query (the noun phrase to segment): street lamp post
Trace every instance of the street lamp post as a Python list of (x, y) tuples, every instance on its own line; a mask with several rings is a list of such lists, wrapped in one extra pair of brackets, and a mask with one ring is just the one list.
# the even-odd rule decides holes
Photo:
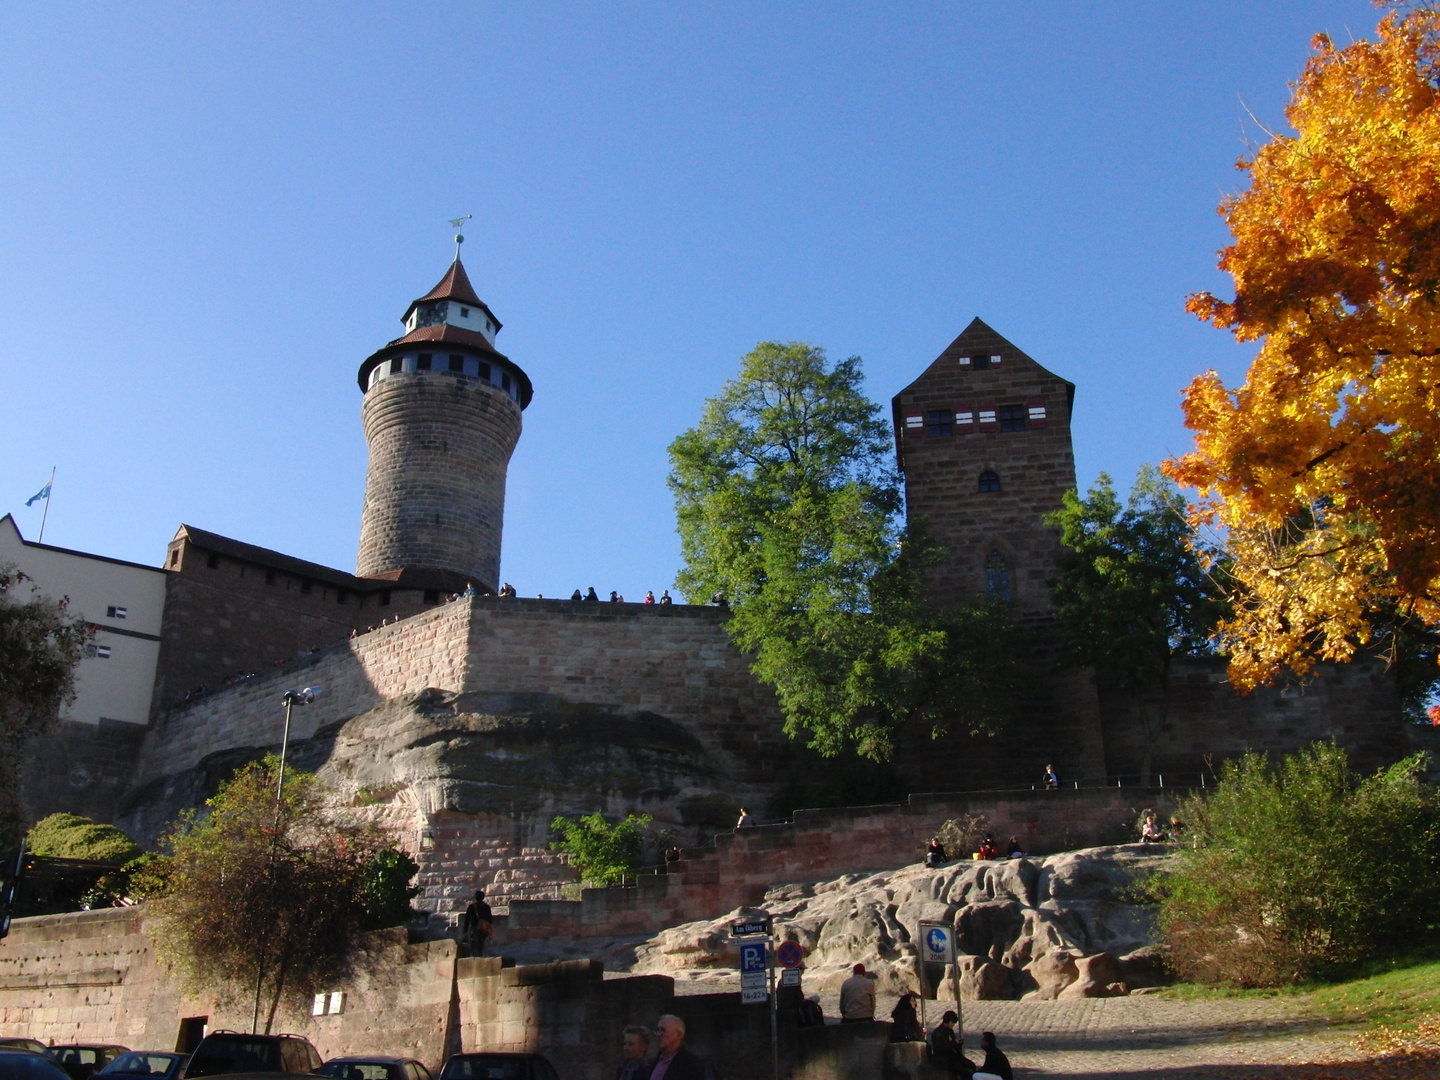
[[(284, 768), (287, 754), (293, 706), (311, 704), (323, 691), (323, 687), (316, 685), (286, 692), (282, 698), (285, 716), (279, 761), (273, 834), (271, 840), (271, 853), (273, 859), (274, 845), (278, 837), (282, 804)], [(257, 975), (252, 1016), (252, 1033), (258, 1033), (258, 1023), (265, 967), (265, 948), (266, 942), (262, 940), (257, 958)], [(273, 901), (273, 880), (269, 880), (266, 887)], [(267, 879), (271, 876), (267, 871)]]

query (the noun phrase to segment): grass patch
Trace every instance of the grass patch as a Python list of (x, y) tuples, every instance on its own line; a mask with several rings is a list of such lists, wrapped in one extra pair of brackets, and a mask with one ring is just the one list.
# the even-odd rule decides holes
[(1336, 1024), (1412, 1029), (1422, 1018), (1440, 1013), (1440, 942), (1431, 944), (1399, 957), (1356, 965), (1336, 981), (1308, 982), (1280, 988), (1246, 989), (1180, 984), (1164, 989), (1162, 996), (1177, 1000), (1269, 998), (1286, 998)]

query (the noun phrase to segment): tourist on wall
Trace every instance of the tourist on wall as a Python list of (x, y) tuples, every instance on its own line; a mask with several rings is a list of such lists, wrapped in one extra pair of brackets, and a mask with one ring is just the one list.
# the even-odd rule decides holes
[(1060, 786), (1060, 779), (1054, 765), (1047, 763), (1044, 780), (1046, 790), (1058, 790)]
[(652, 1035), (649, 1029), (640, 1025), (628, 1025), (623, 1029), (622, 1044), (622, 1057), (613, 1075), (612, 1080), (649, 1080), (653, 1064), (648, 1058)]
[(667, 606), (672, 605), (673, 602), (667, 590), (663, 590), (662, 595), (658, 603), (663, 606)]
[(915, 1003), (919, 997), (914, 991), (905, 991), (900, 997), (891, 1014), (891, 1028), (889, 1036), (889, 1042), (924, 1042), (924, 1034), (916, 1010)]
[(739, 811), (739, 816), (735, 828), (737, 829), (753, 827), (755, 822), (752, 816), (745, 807), (742, 806)]
[(935, 1066), (950, 1071), (954, 1076), (969, 1077), (975, 1072), (975, 1065), (963, 1054), (963, 1040), (958, 1031), (959, 1016), (953, 1009), (944, 1013), (941, 1023), (931, 1032), (930, 1039), (931, 1059)]
[(667, 1014), (660, 1017), (655, 1030), (655, 1037), (660, 1053), (649, 1075), (649, 1080), (707, 1080), (708, 1068), (699, 1057), (682, 1045), (686, 1032), (685, 1022), (675, 1015)]
[(651, 605), (655, 604), (655, 598), (652, 590), (647, 590), (644, 598), (643, 603), (647, 605)]
[(852, 976), (845, 980), (841, 987), (840, 996), (840, 1009), (842, 1023), (873, 1022), (875, 1011), (875, 998), (874, 977), (869, 974), (863, 962), (854, 964)]
[(586, 601), (598, 602), (599, 598), (594, 587), (590, 585), (583, 599)]
[(927, 867), (934, 867), (943, 864), (948, 858), (939, 836), (935, 836), (931, 840), (926, 851), (924, 862)]
[(570, 598), (573, 601), (580, 601), (584, 599), (583, 595), (580, 589), (577, 588), (572, 594)]

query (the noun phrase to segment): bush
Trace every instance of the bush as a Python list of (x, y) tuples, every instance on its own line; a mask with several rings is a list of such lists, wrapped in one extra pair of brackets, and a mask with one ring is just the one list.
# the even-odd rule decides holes
[(551, 850), (567, 853), (587, 884), (603, 887), (621, 884), (626, 876), (633, 876), (642, 862), (642, 855), (647, 847), (663, 845), (663, 838), (649, 832), (650, 815), (627, 815), (623, 821), (611, 825), (599, 812), (571, 819), (560, 814), (552, 820), (551, 827), (561, 838), (550, 844)]
[(1434, 932), (1440, 911), (1440, 802), (1434, 789), (1420, 781), (1428, 759), (1420, 753), (1366, 779), (1350, 769), (1345, 752), (1332, 743), (1318, 743), (1275, 764), (1253, 752), (1223, 768), (1220, 785), (1207, 800), (1191, 799), (1181, 811), (1195, 847), (1179, 853), (1180, 868), (1164, 883), (1160, 922), (1174, 968), (1186, 980), (1248, 987), (1273, 986), (1324, 975), (1345, 964), (1394, 955)]
[(964, 813), (959, 818), (946, 820), (942, 825), (938, 834), (945, 852), (950, 859), (965, 859), (978, 850), (981, 841), (990, 829), (988, 818), (982, 814)]
[(70, 813), (54, 813), (37, 822), (28, 833), (26, 840), (27, 849), (37, 855), (108, 863), (120, 866), (140, 856), (143, 848), (118, 828)]
[(397, 848), (390, 847), (377, 852), (364, 867), (361, 873), (359, 898), (364, 911), (364, 925), (366, 929), (379, 929), (405, 924), (412, 915), (410, 901), (421, 891), (419, 886), (409, 885), (419, 871), (419, 865), (405, 852)]

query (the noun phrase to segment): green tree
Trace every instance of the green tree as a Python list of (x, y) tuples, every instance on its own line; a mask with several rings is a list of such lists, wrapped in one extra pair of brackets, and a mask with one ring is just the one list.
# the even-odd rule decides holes
[(111, 863), (120, 867), (141, 855), (143, 849), (124, 832), (112, 825), (99, 823), (76, 814), (63, 812), (50, 815), (36, 823), (26, 837), (26, 848), (37, 855)]
[(167, 929), (161, 937), (168, 958), (199, 985), (212, 986), (217, 980), (238, 997), (255, 1001), (256, 1016), (264, 1005), (268, 1033), (281, 1000), (301, 1001), (344, 971), (357, 935), (384, 914), (396, 915), (395, 872), (409, 874), (414, 866), (379, 830), (350, 821), (329, 806), (325, 789), (311, 775), (286, 769), (282, 797), (276, 802), (277, 758), (273, 755), (240, 769), (206, 805), (209, 813), (185, 816), (165, 839), (172, 852), (163, 865), (149, 864), (140, 876)]
[(1102, 473), (1083, 500), (1073, 491), (1065, 493), (1062, 508), (1047, 517), (1047, 523), (1060, 527), (1063, 549), (1052, 588), (1061, 646), (1074, 662), (1093, 667), (1101, 684), (1133, 696), (1139, 700), (1143, 725), (1142, 782), (1149, 783), (1157, 734), (1168, 719), (1173, 658), (1209, 651), (1209, 639), (1225, 611), (1222, 592), (1195, 552), (1195, 538), (1186, 516), (1186, 503), (1178, 488), (1148, 464), (1140, 469), (1126, 504), (1121, 504), (1109, 476)]
[(27, 815), (19, 795), (22, 763), (31, 740), (48, 729), (62, 708), (75, 699), (75, 669), (94, 633), (86, 622), (69, 617), (66, 602), (46, 599), (32, 585), (27, 588), (28, 577), (8, 564), (0, 564), (0, 853), (16, 848), (27, 825)]
[(1392, 956), (1410, 948), (1440, 925), (1440, 801), (1434, 788), (1420, 780), (1428, 760), (1422, 752), (1366, 778), (1351, 770), (1345, 752), (1332, 743), (1318, 743), (1275, 764), (1257, 752), (1226, 764), (1218, 788), (1205, 799), (1196, 797), (1181, 809), (1194, 847), (1180, 851), (1180, 868), (1162, 884), (1161, 926), (1174, 966), (1184, 979), (1247, 986), (1279, 985), (1329, 973), (1348, 962)]
[(611, 824), (599, 812), (574, 818), (558, 815), (551, 821), (551, 828), (560, 838), (550, 844), (550, 849), (568, 854), (572, 863), (579, 871), (584, 882), (593, 886), (606, 887), (621, 884), (626, 877), (634, 876), (641, 863), (643, 852), (655, 842), (649, 831), (651, 816), (628, 814), (622, 821)]
[(900, 492), (888, 427), (863, 392), (859, 357), (831, 365), (822, 350), (806, 344), (763, 342), (742, 359), (740, 374), (705, 404), (700, 424), (670, 445), (671, 475), (684, 563), (676, 584), (689, 599), (702, 602), (720, 593), (733, 610), (727, 630), (739, 648), (753, 656), (752, 671), (776, 690), (787, 731), (827, 757), (851, 750), (880, 762), (892, 756), (898, 730), (910, 723), (939, 735), (958, 722), (970, 731), (993, 730), (1007, 717), (1022, 653), (1009, 608), (985, 605), (941, 613), (922, 603), (919, 574), (934, 553), (920, 529), (902, 530)]

